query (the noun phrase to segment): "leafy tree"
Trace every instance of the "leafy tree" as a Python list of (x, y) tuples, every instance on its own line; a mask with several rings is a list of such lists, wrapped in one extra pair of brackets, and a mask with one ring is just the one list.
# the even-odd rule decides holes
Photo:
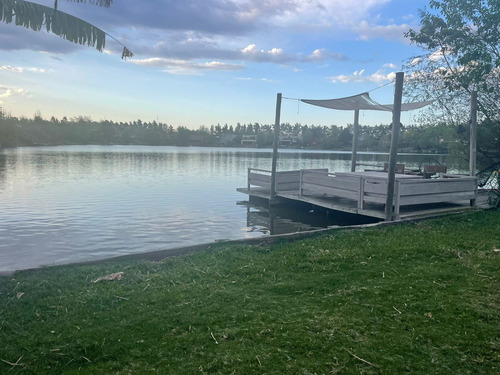
[(500, 159), (500, 88), (498, 84), (500, 77), (500, 2), (496, 0), (430, 0), (430, 10), (420, 10), (420, 30), (411, 29), (405, 36), (426, 51), (426, 55), (414, 57), (406, 64), (410, 79), (406, 87), (412, 95), (420, 99), (437, 98), (436, 104), (427, 112), (427, 116), (424, 120), (437, 122), (444, 121), (459, 128), (467, 124), (471, 91), (478, 91), (480, 125), (478, 132), (478, 149), (484, 164)]
[[(64, 12), (58, 11), (58, 0), (54, 0), (54, 7), (52, 8), (28, 1), (20, 0), (0, 0), (0, 21), (7, 23), (15, 22), (16, 25), (21, 26), (37, 31), (45, 28), (47, 32), (51, 32), (71, 42), (83, 45), (94, 47), (101, 52), (105, 46), (106, 36), (110, 37), (121, 44), (121, 43), (109, 34), (89, 23), (81, 19)], [(109, 7), (113, 0), (89, 0), (90, 3), (102, 6)], [(123, 48), (122, 55), (122, 59), (134, 56), (127, 47), (122, 44)], [(67, 0), (77, 2), (86, 2), (86, 0)]]

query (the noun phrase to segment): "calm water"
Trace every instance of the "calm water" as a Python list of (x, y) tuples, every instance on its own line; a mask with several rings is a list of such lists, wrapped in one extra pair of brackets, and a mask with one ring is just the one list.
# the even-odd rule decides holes
[[(222, 148), (119, 146), (62, 146), (7, 149), (0, 152), (0, 272), (37, 267), (43, 265), (68, 263), (142, 252), (167, 249), (225, 239), (237, 239), (336, 225), (352, 223), (352, 217), (326, 215), (322, 213), (289, 209), (270, 212), (265, 208), (247, 204), (248, 197), (235, 191), (237, 187), (245, 187), (247, 167), (271, 169), (271, 150), (258, 150)], [(346, 171), (350, 169), (350, 153), (310, 152), (292, 150), (281, 152), (277, 170), (308, 168), (328, 168), (332, 171)], [(380, 164), (387, 160), (387, 154), (363, 154), (359, 157), (364, 164)], [(399, 159), (409, 167), (417, 167), (424, 155), (406, 155)]]

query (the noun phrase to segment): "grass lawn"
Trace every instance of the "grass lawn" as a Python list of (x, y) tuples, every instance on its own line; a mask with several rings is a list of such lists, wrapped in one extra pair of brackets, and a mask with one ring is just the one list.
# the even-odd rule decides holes
[[(333, 230), (311, 238), (265, 245), (216, 244), (213, 250), (157, 261), (123, 261), (106, 264), (59, 266), (0, 277), (0, 374), (151, 374), (458, 374), (500, 374), (500, 211), (484, 211), (413, 223), (356, 230)], [(100, 277), (122, 271), (121, 280), (92, 282)]]

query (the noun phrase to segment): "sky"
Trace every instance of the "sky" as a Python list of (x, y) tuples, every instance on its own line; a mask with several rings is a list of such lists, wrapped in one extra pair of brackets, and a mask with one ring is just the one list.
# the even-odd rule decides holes
[[(12, 24), (0, 23), (0, 106), (8, 115), (32, 118), (38, 112), (44, 119), (85, 116), (94, 120), (133, 121), (138, 119), (197, 129), (201, 126), (246, 124), (251, 123), (274, 124), (277, 92), (283, 94), (281, 122), (328, 126), (335, 125), (343, 126), (353, 122), (353, 112), (335, 111), (301, 103), (296, 99), (333, 99), (369, 91), (372, 98), (383, 104), (392, 103), (394, 96), (393, 79), (405, 62), (424, 52), (404, 38), (405, 31), (419, 28), (419, 10), (428, 7), (428, 0), (144, 0), (115, 0), (109, 8), (61, 0), (58, 9), (90, 22), (118, 40), (135, 54), (125, 61), (121, 59), (121, 44), (108, 37), (103, 53), (91, 47), (74, 44), (46, 31), (34, 31)], [(390, 124), (391, 113), (366, 111), (360, 113), (360, 124), (365, 125)], [(408, 112), (402, 115), (401, 121), (405, 124), (416, 122), (416, 114)], [(33, 2), (52, 7), (54, 0), (39, 0)]]

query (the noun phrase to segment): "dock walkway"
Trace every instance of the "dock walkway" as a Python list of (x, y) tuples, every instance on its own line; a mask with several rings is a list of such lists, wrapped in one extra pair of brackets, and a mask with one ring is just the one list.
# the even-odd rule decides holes
[[(343, 172), (331, 173), (326, 169), (306, 169), (300, 170), (277, 172), (275, 184), (276, 188), (276, 197), (279, 201), (294, 200), (333, 210), (383, 219), (385, 218), (385, 205), (387, 193), (388, 174), (384, 172)], [(471, 203), (478, 198), (476, 177), (460, 175), (444, 174), (435, 179), (425, 179), (421, 176), (396, 174), (394, 201), (394, 219), (398, 220), (435, 215), (472, 208)], [(247, 187), (236, 189), (242, 193), (247, 194), (251, 197), (257, 197), (270, 200), (271, 192), (271, 171), (249, 168), (248, 173)], [(479, 201), (478, 205), (482, 206), (485, 202)]]

